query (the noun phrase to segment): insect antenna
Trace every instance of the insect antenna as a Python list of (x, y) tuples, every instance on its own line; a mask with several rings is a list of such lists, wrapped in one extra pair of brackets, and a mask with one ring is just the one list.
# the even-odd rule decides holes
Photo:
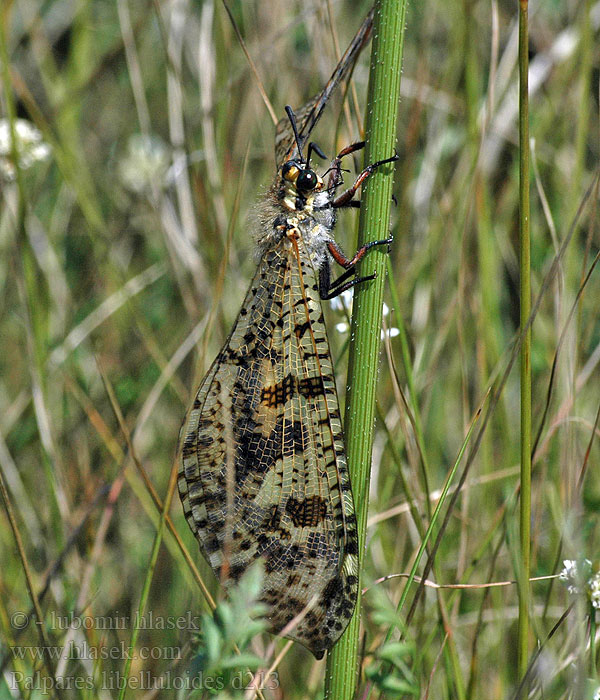
[[(305, 162), (304, 158), (302, 154), (302, 141), (297, 128), (296, 117), (290, 105), (285, 106), (285, 110), (289, 118), (294, 135), (300, 158), (303, 163)], [(310, 151), (310, 145), (309, 148)]]
[(308, 147), (307, 154), (306, 167), (308, 168), (310, 164), (311, 157), (313, 150), (321, 159), (327, 159), (327, 156), (323, 152), (318, 145), (311, 141)]

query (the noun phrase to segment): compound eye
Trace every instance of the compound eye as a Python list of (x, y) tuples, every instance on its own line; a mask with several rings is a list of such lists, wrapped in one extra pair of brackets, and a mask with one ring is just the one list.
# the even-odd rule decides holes
[(297, 189), (304, 191), (310, 191), (314, 189), (318, 184), (318, 180), (317, 176), (315, 172), (309, 169), (305, 169), (300, 172), (297, 179), (296, 184)]
[(293, 160), (288, 160), (282, 167), (281, 173), (283, 178), (289, 181), (293, 181), (297, 175), (299, 170), (298, 164)]

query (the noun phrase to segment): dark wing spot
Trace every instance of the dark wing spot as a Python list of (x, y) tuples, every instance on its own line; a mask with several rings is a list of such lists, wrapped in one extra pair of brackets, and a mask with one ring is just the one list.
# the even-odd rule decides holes
[(293, 421), (283, 421), (283, 436), (282, 453), (283, 457), (287, 457), (303, 453), (308, 441), (307, 426), (297, 419)]
[(314, 495), (304, 500), (298, 500), (293, 497), (288, 498), (285, 510), (290, 516), (295, 527), (316, 527), (325, 517), (327, 513), (327, 506), (325, 500), (318, 495)]
[(311, 321), (306, 321), (303, 323), (299, 323), (295, 325), (294, 330), (296, 337), (300, 340), (304, 334), (311, 326)]
[(275, 408), (284, 404), (294, 395), (297, 384), (297, 379), (290, 372), (282, 381), (270, 386), (264, 387), (261, 392), (261, 404), (271, 408)]
[(282, 446), (282, 430), (283, 418), (281, 418), (269, 435), (265, 437), (260, 431), (250, 432), (243, 430), (235, 430), (236, 454), (235, 464), (236, 470), (236, 482), (239, 486), (244, 482), (250, 472), (263, 474), (270, 470), (281, 456)]
[(323, 592), (322, 600), (324, 607), (329, 608), (338, 597), (343, 594), (343, 582), (341, 576), (337, 575), (332, 578), (327, 584)]
[(325, 392), (323, 381), (323, 377), (320, 375), (317, 376), (305, 377), (298, 382), (298, 390), (300, 394), (306, 398), (315, 398), (324, 394)]

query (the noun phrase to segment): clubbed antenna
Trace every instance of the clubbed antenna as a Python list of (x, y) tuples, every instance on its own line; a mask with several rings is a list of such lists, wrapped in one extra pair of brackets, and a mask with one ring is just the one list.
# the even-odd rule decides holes
[(321, 158), (325, 160), (327, 157), (323, 152), (319, 146), (315, 143), (311, 141), (308, 147), (307, 154), (306, 167), (308, 168), (310, 164), (311, 156), (313, 151)]
[(302, 144), (300, 136), (297, 127), (296, 118), (291, 106), (287, 105), (285, 109), (291, 124), (300, 157), (301, 161), (304, 162), (304, 158), (302, 154)]

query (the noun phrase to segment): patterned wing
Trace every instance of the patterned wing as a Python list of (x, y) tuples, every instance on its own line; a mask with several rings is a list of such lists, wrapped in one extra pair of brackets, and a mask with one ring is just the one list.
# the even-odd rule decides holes
[[(316, 124), (331, 95), (341, 81), (349, 76), (362, 49), (370, 38), (372, 29), (374, 10), (371, 9), (334, 71), (331, 77), (322, 91), (310, 100), (295, 113), (299, 133), (303, 147), (309, 136)], [(278, 168), (290, 158), (298, 156), (297, 147), (289, 119), (285, 117), (279, 121), (276, 128), (275, 149), (275, 160)]]
[(182, 430), (182, 458), (179, 487), (187, 519), (217, 577), (226, 585), (236, 581), (253, 561), (262, 559), (265, 570), (262, 597), (272, 632), (279, 633), (298, 613), (307, 613), (288, 636), (306, 645), (318, 659), (340, 636), (352, 614), (356, 600), (358, 556), (356, 524), (344, 450), (340, 415), (315, 272), (299, 241), (284, 240), (279, 248), (265, 252), (231, 335), (202, 384)]

